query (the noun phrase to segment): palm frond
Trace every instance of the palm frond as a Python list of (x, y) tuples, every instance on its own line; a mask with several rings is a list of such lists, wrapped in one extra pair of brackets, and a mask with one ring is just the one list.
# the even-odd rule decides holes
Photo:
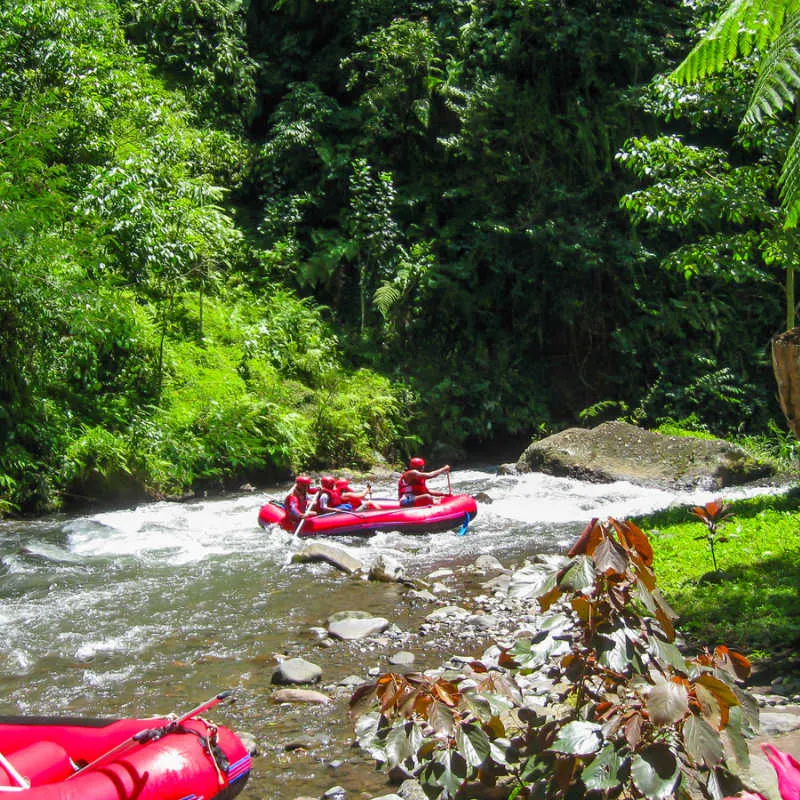
[(787, 229), (795, 228), (800, 220), (800, 127), (795, 132), (794, 138), (787, 154), (783, 167), (779, 183), (781, 200), (786, 213), (786, 220), (783, 226)]
[(742, 127), (761, 122), (764, 117), (773, 116), (786, 105), (792, 104), (800, 84), (800, 12), (794, 12), (786, 18), (781, 32), (763, 56), (759, 69), (759, 74), (751, 98), (750, 103), (742, 122)]
[(776, 40), (781, 31), (786, 17), (800, 8), (800, 0), (733, 0), (719, 19), (670, 76), (677, 83), (691, 83), (720, 71), (725, 64), (738, 56), (746, 56), (756, 47), (762, 51)]

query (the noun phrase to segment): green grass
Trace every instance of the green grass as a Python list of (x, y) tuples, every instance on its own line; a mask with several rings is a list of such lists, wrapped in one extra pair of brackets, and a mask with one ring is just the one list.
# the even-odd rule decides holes
[(712, 647), (724, 644), (759, 660), (783, 659), (800, 651), (800, 492), (794, 491), (781, 496), (767, 496), (727, 503), (734, 515), (721, 526), (720, 533), (727, 541), (717, 541), (716, 554), (719, 571), (715, 575), (705, 527), (687, 507), (672, 509), (635, 520), (650, 538), (654, 551), (654, 565), (658, 586), (679, 616), (676, 627), (694, 645)]

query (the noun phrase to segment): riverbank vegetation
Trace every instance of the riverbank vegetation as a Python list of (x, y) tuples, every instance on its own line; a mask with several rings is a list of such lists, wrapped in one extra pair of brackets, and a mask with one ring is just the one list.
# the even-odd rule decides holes
[(715, 549), (718, 569), (714, 568), (705, 526), (687, 508), (673, 508), (638, 519), (637, 523), (648, 533), (654, 552), (654, 567), (661, 589), (678, 615), (680, 629), (694, 644), (723, 642), (749, 655), (756, 661), (780, 663), (797, 651), (800, 640), (800, 604), (797, 597), (800, 584), (800, 543), (797, 532), (800, 527), (800, 493), (793, 489), (785, 494), (764, 496), (724, 503), (729, 517), (719, 525)]
[(429, 797), (578, 797), (593, 792), (661, 800), (667, 797), (711, 797), (738, 792), (749, 758), (745, 738), (758, 729), (758, 705), (743, 685), (752, 670), (747, 657), (721, 643), (691, 654), (679, 649), (674, 612), (657, 586), (654, 551), (646, 534), (633, 521), (591, 521), (560, 564), (528, 564), (510, 579), (509, 597), (531, 606), (523, 631), (512, 643), (489, 649), (481, 658), (450, 665), (440, 676), (386, 674), (358, 688), (349, 702), (359, 744), (388, 770), (401, 769), (419, 779)]
[(404, 3), (139, 0), (29, 0), (0, 10), (0, 513), (40, 511), (99, 500), (109, 503), (237, 485), (319, 465), (363, 467), (382, 458), (397, 462), (414, 449), (485, 447), (501, 439), (531, 437), (578, 421), (586, 408), (654, 426), (669, 418), (724, 437), (761, 435), (785, 426), (776, 402), (767, 346), (783, 325), (782, 286), (795, 255), (778, 198), (778, 176), (791, 140), (792, 116), (779, 114), (756, 129), (738, 129), (756, 72), (752, 55), (687, 88), (665, 80), (716, 11), (715, 3), (589, 2)]

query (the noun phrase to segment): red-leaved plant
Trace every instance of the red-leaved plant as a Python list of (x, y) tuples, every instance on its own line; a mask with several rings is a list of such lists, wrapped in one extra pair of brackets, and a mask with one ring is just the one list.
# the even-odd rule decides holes
[(418, 778), (430, 798), (470, 798), (496, 794), (505, 798), (582, 798), (587, 795), (664, 800), (669, 797), (719, 798), (742, 787), (725, 758), (725, 742), (741, 768), (749, 764), (745, 735), (757, 729), (758, 711), (754, 698), (737, 685), (750, 674), (747, 658), (723, 646), (688, 659), (675, 646), (674, 614), (657, 588), (652, 566), (653, 554), (648, 538), (634, 523), (613, 520), (591, 521), (558, 569), (531, 565), (517, 573), (509, 594), (537, 606), (536, 628), (494, 657), (484, 657), (437, 677), (388, 673), (359, 688), (350, 699), (358, 743), (389, 769), (398, 768)]
[(703, 506), (696, 506), (692, 508), (692, 512), (706, 526), (706, 534), (695, 538), (707, 540), (710, 548), (714, 572), (718, 572), (715, 548), (716, 544), (727, 541), (727, 537), (720, 534), (719, 528), (721, 524), (730, 518), (731, 514), (729, 507), (723, 504), (719, 499), (708, 502)]

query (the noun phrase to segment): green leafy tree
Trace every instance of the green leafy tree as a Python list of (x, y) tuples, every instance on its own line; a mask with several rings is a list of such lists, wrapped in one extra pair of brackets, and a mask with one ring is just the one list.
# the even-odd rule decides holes
[[(752, 89), (748, 105), (741, 120), (743, 130), (767, 126), (769, 120), (782, 116), (781, 112), (793, 106), (799, 82), (797, 69), (800, 53), (800, 15), (794, 3), (783, 0), (733, 0), (671, 76), (677, 82), (690, 83), (719, 72), (731, 61), (755, 54), (758, 65), (758, 76)], [(791, 144), (786, 151), (779, 183), (780, 195), (785, 215), (785, 228), (794, 229), (800, 219), (800, 127), (795, 126)], [(786, 272), (786, 328), (794, 328), (795, 310), (794, 274), (797, 266), (797, 249), (793, 246), (783, 253)]]

